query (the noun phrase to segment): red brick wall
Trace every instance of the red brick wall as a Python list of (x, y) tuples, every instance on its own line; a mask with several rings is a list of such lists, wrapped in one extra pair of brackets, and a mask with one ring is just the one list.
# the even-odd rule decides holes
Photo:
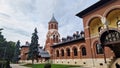
[[(89, 25), (88, 25), (90, 21), (93, 17), (103, 16), (107, 16), (105, 15), (109, 12), (107, 11), (110, 11), (111, 8), (112, 10), (115, 6), (117, 9), (118, 5), (120, 5), (120, 0), (116, 0), (103, 6), (94, 10), (87, 14), (83, 17), (83, 22), (85, 34), (86, 41), (86, 45), (88, 45), (88, 52), (89, 50), (88, 54), (89, 53), (88, 57), (91, 57), (90, 53), (91, 55), (90, 50), (91, 46), (93, 48), (94, 45), (91, 43), (94, 43), (96, 38), (97, 38), (99, 37), (97, 37), (90, 39)], [(106, 57), (110, 57), (114, 55), (113, 54), (109, 48), (107, 47), (105, 47), (105, 51)], [(100, 58), (104, 56), (102, 55), (97, 55), (95, 50), (93, 49), (92, 48), (93, 56), (93, 57), (98, 58)], [(120, 6), (118, 7), (120, 8)], [(100, 39), (98, 39), (98, 40), (99, 40)]]
[[(87, 56), (88, 54), (89, 56), (88, 52), (86, 56), (82, 56), (81, 52), (78, 50), (82, 50), (80, 48), (83, 46), (87, 47), (85, 46), (87, 45), (83, 42), (79, 42), (81, 41), (78, 42), (66, 44), (61, 45), (63, 46), (55, 47), (53, 52), (54, 56), (53, 59), (75, 59), (86, 58)], [(73, 48), (76, 47), (77, 49), (77, 53), (79, 54), (76, 56), (74, 56)], [(66, 49), (69, 48), (70, 48), (70, 56), (67, 56), (67, 54)], [(61, 56), (61, 50), (64, 49), (64, 56)], [(59, 50), (59, 54), (60, 53), (58, 58), (56, 55), (56, 51)]]
[(28, 54), (27, 54), (29, 50), (29, 47), (22, 47), (21, 50), (21, 60), (27, 60), (27, 58)]

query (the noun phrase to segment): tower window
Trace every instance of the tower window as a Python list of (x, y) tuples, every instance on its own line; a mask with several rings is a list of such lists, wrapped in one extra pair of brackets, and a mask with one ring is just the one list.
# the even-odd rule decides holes
[(58, 44), (58, 36), (56, 36), (56, 41)]
[(53, 35), (53, 40), (55, 43), (56, 38), (55, 40), (55, 35)]
[(53, 29), (53, 24), (51, 24), (51, 29)]
[(55, 29), (57, 29), (57, 26), (55, 24)]
[(56, 29), (56, 24), (54, 24), (53, 29)]

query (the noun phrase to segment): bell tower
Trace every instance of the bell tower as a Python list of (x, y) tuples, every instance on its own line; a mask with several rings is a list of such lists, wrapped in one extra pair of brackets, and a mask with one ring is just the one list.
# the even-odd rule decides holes
[(45, 50), (50, 54), (51, 57), (52, 55), (51, 56), (52, 53), (52, 48), (51, 47), (52, 45), (57, 43), (60, 42), (60, 35), (58, 31), (58, 23), (55, 18), (54, 16), (54, 14), (48, 24), (48, 32), (46, 36)]

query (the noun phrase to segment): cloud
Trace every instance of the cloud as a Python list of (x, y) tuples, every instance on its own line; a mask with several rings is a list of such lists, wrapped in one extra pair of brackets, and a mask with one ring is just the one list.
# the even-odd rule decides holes
[(10, 32), (16, 33), (27, 37), (30, 37), (29, 33), (30, 35), (30, 33), (24, 30), (23, 30), (16, 28), (9, 27), (3, 26), (4, 29), (9, 31)]
[(0, 17), (3, 18), (10, 18), (10, 16), (8, 14), (0, 12)]
[(51, 19), (53, 12), (55, 16), (55, 17), (59, 24), (59, 32), (61, 36), (61, 37), (69, 35), (71, 35), (76, 31), (78, 31), (83, 30), (82, 21), (81, 19), (75, 16), (76, 14), (77, 13), (81, 11), (81, 10), (85, 8), (89, 5), (99, 0), (96, 0), (93, 2), (89, 0), (86, 1), (82, 0), (0, 0), (0, 27), (3, 28), (4, 28), (3, 33), (7, 40), (11, 40), (17, 42), (15, 41), (20, 40), (22, 45), (25, 44), (26, 41), (28, 41), (30, 42), (33, 31), (34, 33), (34, 28), (37, 27), (39, 39), (39, 44), (41, 44), (41, 46), (44, 46), (46, 39), (46, 34), (48, 30), (48, 23)]
[(81, 19), (74, 15), (76, 15), (76, 14), (89, 6), (98, 1), (99, 0), (90, 1), (86, 0), (88, 1), (80, 0), (74, 0), (76, 1), (72, 0), (67, 1), (69, 0), (56, 0), (55, 5), (55, 12), (54, 10), (55, 14), (55, 15), (59, 23), (59, 30), (61, 37), (66, 37), (68, 35), (72, 35), (74, 32), (84, 30), (83, 28), (83, 24), (82, 19)]

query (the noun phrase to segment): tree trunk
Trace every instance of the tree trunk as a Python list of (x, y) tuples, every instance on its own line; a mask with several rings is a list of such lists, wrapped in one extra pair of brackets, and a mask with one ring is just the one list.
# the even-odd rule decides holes
[(34, 64), (34, 57), (32, 60), (32, 64)]
[(37, 56), (36, 57), (37, 64), (39, 61), (39, 60)]

